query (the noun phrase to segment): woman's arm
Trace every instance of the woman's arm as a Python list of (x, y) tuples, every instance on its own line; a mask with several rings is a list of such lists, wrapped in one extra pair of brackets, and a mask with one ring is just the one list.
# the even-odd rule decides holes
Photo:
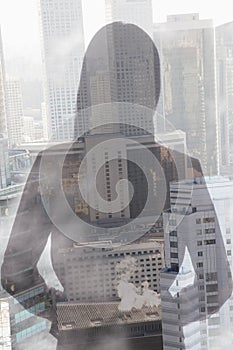
[(27, 180), (15, 219), (11, 232), (7, 248), (6, 249), (4, 259), (1, 270), (1, 281), (4, 288), (9, 294), (14, 295), (40, 284), (44, 282), (37, 269), (37, 263), (46, 245), (51, 229), (51, 223), (42, 203), (39, 179), (40, 164), (42, 153), (37, 156), (37, 157)]

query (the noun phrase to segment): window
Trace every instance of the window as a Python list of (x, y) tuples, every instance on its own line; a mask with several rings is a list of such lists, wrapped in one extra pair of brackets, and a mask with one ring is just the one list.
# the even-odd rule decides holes
[(170, 247), (177, 248), (178, 247), (178, 243), (176, 242), (171, 241), (170, 243)]
[(215, 222), (215, 218), (213, 217), (209, 218), (203, 218), (203, 223), (208, 223)]
[(209, 284), (211, 285), (206, 285), (206, 292), (214, 292), (218, 291), (218, 285), (216, 284)]
[(177, 235), (177, 231), (171, 231), (170, 234), (170, 236), (172, 236), (176, 237)]
[(217, 303), (218, 301), (218, 295), (209, 295), (211, 296), (207, 296), (207, 303)]
[(202, 231), (203, 230), (199, 229), (197, 230), (196, 231), (197, 236), (198, 235), (202, 235)]
[(227, 250), (227, 256), (231, 256), (231, 250)]
[(174, 226), (176, 226), (176, 219), (170, 219), (169, 221), (169, 225)]
[(211, 245), (216, 243), (216, 240), (214, 239), (209, 239), (211, 240), (206, 240), (204, 241), (204, 245)]
[(198, 254), (199, 258), (201, 256), (203, 256), (203, 252), (199, 251)]
[(207, 283), (209, 281), (216, 281), (217, 279), (217, 272), (214, 272), (210, 273), (206, 273), (206, 279)]
[(227, 239), (226, 242), (226, 244), (231, 244), (231, 239)]
[(171, 253), (171, 258), (178, 258), (178, 253)]
[(202, 262), (198, 262), (200, 263), (197, 263), (197, 268), (202, 268), (203, 267), (203, 263)]
[(197, 246), (201, 246), (202, 245), (202, 241), (197, 241)]
[(213, 228), (207, 228), (209, 229), (205, 229), (205, 234), (208, 234), (215, 233), (215, 229)]
[(197, 218), (196, 220), (196, 224), (201, 224), (201, 218)]
[(219, 325), (220, 323), (220, 318), (218, 317), (213, 317), (215, 318), (211, 318), (208, 320), (208, 324), (211, 325)]

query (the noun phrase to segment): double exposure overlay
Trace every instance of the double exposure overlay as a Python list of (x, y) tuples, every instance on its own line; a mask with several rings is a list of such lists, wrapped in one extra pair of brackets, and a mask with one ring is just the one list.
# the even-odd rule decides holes
[[(182, 14), (168, 14), (166, 21), (156, 22), (153, 8), (161, 6), (150, 0), (98, 0), (101, 7), (78, 0), (40, 0), (35, 11), (39, 25), (36, 31), (41, 42), (40, 57), (37, 63), (25, 55), (19, 60), (16, 53), (11, 60), (3, 31), (0, 46), (0, 208), (1, 250), (0, 348), (16, 350), (52, 349), (65, 350), (132, 350), (210, 350), (231, 349), (233, 341), (232, 269), (233, 215), (232, 115), (233, 111), (233, 21), (215, 26), (212, 19), (202, 19), (198, 13), (184, 10)], [(105, 19), (97, 28), (98, 14)], [(91, 27), (92, 33), (88, 44), (87, 33)], [(88, 11), (88, 6), (97, 14), (93, 17)], [(3, 18), (3, 30), (7, 28)]]

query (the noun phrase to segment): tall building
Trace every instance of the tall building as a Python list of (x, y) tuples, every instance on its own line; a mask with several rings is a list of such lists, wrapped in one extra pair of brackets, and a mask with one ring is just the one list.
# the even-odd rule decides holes
[[(170, 192), (171, 202), (171, 213), (164, 213), (165, 241), (165, 263), (167, 268), (161, 273), (161, 293), (163, 320), (164, 349), (217, 349), (221, 349), (221, 338), (230, 331), (232, 326), (230, 320), (232, 300), (225, 298), (230, 287), (227, 282), (231, 283), (229, 278), (230, 268), (227, 267), (228, 262), (232, 268), (231, 245), (231, 229), (230, 205), (232, 201), (232, 181), (219, 179), (207, 180), (207, 185), (212, 196), (210, 196), (203, 179), (199, 178), (192, 182), (186, 181), (171, 184)], [(190, 204), (188, 210), (184, 208), (185, 202)], [(223, 247), (220, 241), (223, 236)]]
[(4, 134), (0, 134), (0, 189), (6, 188), (6, 187), (10, 185), (11, 181), (10, 166), (9, 162), (8, 147), (8, 140), (5, 136), (4, 138)]
[(208, 174), (217, 174), (219, 170), (219, 135), (217, 111), (216, 86), (216, 78), (215, 41), (214, 30), (212, 20), (200, 20), (198, 14), (186, 14), (182, 15), (172, 15), (167, 17), (167, 22), (154, 25), (154, 40), (160, 51), (161, 67), (163, 80), (162, 85), (163, 111), (166, 118), (177, 128), (186, 132), (187, 138), (187, 146), (190, 154), (199, 159), (201, 162), (204, 173)]
[[(33, 349), (37, 347), (39, 341), (41, 346), (48, 348), (48, 336), (49, 322), (40, 318), (41, 314), (45, 313), (50, 306), (51, 300), (46, 298), (46, 289), (45, 285), (41, 283), (35, 288), (30, 288), (17, 296), (18, 300), (6, 294), (1, 291), (0, 308), (1, 312), (0, 321), (0, 334), (1, 344), (0, 346), (2, 350), (19, 350), (27, 348)], [(25, 309), (21, 306), (19, 302), (24, 303)]]
[(19, 80), (12, 80), (6, 80), (6, 93), (7, 115), (7, 124), (9, 144), (12, 147), (16, 146), (21, 144), (23, 140), (23, 102), (22, 95), (21, 84)]
[(1, 27), (0, 29), (0, 133), (6, 133), (7, 131), (6, 109), (5, 100), (5, 74), (4, 59), (2, 42), (1, 31)]
[[(81, 135), (82, 127), (88, 131), (93, 127), (101, 126), (100, 132), (106, 132), (105, 124), (109, 125), (107, 131), (111, 131), (115, 132), (118, 130), (112, 129), (112, 123), (122, 123), (119, 130), (125, 134), (130, 135), (138, 135), (144, 133), (154, 133), (153, 117), (160, 91), (160, 64), (157, 50), (154, 46), (153, 42), (147, 34), (136, 26), (132, 24), (123, 24), (118, 22), (104, 27), (98, 32), (89, 46), (86, 53), (80, 84), (77, 103), (79, 113), (77, 118), (76, 135)], [(83, 118), (83, 126), (79, 124)]]
[(127, 23), (132, 23), (140, 27), (144, 30), (150, 35), (152, 36), (153, 28), (153, 17), (152, 0), (105, 0), (106, 21), (109, 22), (121, 21)]
[(44, 80), (45, 94), (45, 98), (48, 120), (49, 138), (52, 140), (73, 140), (74, 118), (77, 110), (76, 103), (77, 91), (84, 50), (83, 18), (82, 15), (82, 4), (81, 0), (54, 0), (50, 1), (44, 0), (40, 0), (40, 11), (43, 51)]
[(217, 69), (218, 95), (218, 104), (220, 127), (221, 165), (224, 167), (229, 167), (230, 163), (230, 137), (229, 133), (232, 129), (233, 103), (233, 36), (232, 32), (233, 28), (233, 22), (231, 22), (217, 27), (215, 31), (216, 35), (216, 47)]

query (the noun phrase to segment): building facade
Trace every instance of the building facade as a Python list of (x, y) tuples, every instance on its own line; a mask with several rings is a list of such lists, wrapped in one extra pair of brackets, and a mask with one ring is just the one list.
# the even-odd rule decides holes
[(20, 145), (23, 141), (23, 102), (21, 84), (19, 80), (15, 80), (11, 79), (6, 81), (6, 93), (7, 115), (7, 124), (9, 143), (9, 147), (15, 147), (16, 145)]
[(5, 68), (3, 50), (1, 32), (1, 27), (0, 29), (0, 133), (5, 133), (6, 135), (7, 129), (6, 110), (5, 91)]
[(40, 0), (40, 10), (41, 30), (43, 50), (44, 84), (44, 88), (46, 108), (46, 113), (48, 117), (48, 125), (49, 139), (52, 140), (68, 141), (73, 139), (74, 125), (74, 120), (77, 109), (76, 100), (81, 67), (84, 51), (83, 17), (82, 14), (82, 2), (74, 0), (65, 1), (57, 0), (50, 1)]
[(232, 96), (233, 82), (233, 76), (232, 72), (233, 66), (233, 36), (232, 34), (233, 22), (231, 22), (226, 24), (219, 26), (215, 29), (216, 37), (217, 80), (218, 84), (218, 108), (220, 124), (221, 165), (223, 169), (229, 169), (230, 161), (230, 154), (231, 150), (230, 145), (230, 130), (232, 129), (231, 122), (232, 117), (233, 113), (233, 100)]
[(219, 168), (219, 124), (217, 111), (215, 41), (214, 29), (212, 20), (200, 20), (198, 14), (186, 14), (182, 15), (172, 15), (167, 17), (167, 22), (154, 25), (154, 36), (155, 42), (159, 49), (161, 61), (163, 82), (162, 89), (161, 113), (173, 124), (175, 128), (180, 129), (186, 132), (187, 140), (187, 146), (190, 154), (199, 159), (205, 174), (212, 175), (218, 174)]
[[(171, 184), (170, 194), (171, 198), (171, 212), (164, 214), (165, 236), (165, 261), (167, 268), (161, 273), (161, 295), (163, 315), (164, 343), (165, 349), (178, 349), (182, 347), (186, 349), (221, 349), (221, 340), (232, 327), (230, 319), (232, 301), (230, 297), (224, 304), (225, 293), (231, 282), (230, 266), (232, 269), (231, 252), (231, 221), (228, 208), (225, 203), (229, 203), (232, 193), (232, 181), (216, 178), (205, 181), (200, 178), (192, 183), (188, 181)], [(222, 236), (224, 246), (221, 246), (220, 240)], [(188, 204), (188, 209), (183, 207)], [(229, 269), (225, 268), (227, 263)], [(222, 255), (218, 252), (222, 251)]]
[[(6, 295), (2, 292), (0, 303), (1, 312), (0, 325), (0, 331), (1, 343), (0, 348), (3, 350), (13, 350), (34, 349), (35, 347), (34, 342), (40, 340), (40, 346), (46, 346), (48, 342), (47, 336), (50, 326), (49, 322), (46, 320), (39, 317), (45, 314), (48, 308), (51, 308), (52, 301), (52, 297), (46, 299), (46, 289), (44, 284), (40, 284), (36, 288), (32, 288), (21, 293), (15, 296), (15, 298)], [(24, 304), (24, 307), (20, 304)]]
[(132, 23), (138, 26), (144, 30), (150, 35), (152, 36), (153, 26), (153, 17), (152, 0), (118, 0), (120, 1), (112, 0), (105, 0), (105, 4), (106, 20), (108, 22), (121, 21), (127, 23)]
[(136, 272), (132, 274), (130, 280), (136, 287), (140, 287), (144, 281), (148, 281), (150, 289), (159, 293), (159, 279), (160, 271), (164, 266), (163, 249), (163, 245), (157, 241), (153, 240), (149, 240), (148, 242), (138, 243), (118, 247), (110, 242), (104, 242), (82, 245), (74, 244), (73, 247), (66, 249), (60, 249), (58, 252), (59, 258), (56, 260), (59, 262), (55, 268), (58, 270), (61, 277), (61, 282), (66, 292), (66, 297), (68, 302), (75, 302), (79, 303), (86, 302), (103, 302), (118, 300), (117, 289), (118, 278), (116, 266), (123, 260), (131, 257), (135, 258), (137, 266)]

